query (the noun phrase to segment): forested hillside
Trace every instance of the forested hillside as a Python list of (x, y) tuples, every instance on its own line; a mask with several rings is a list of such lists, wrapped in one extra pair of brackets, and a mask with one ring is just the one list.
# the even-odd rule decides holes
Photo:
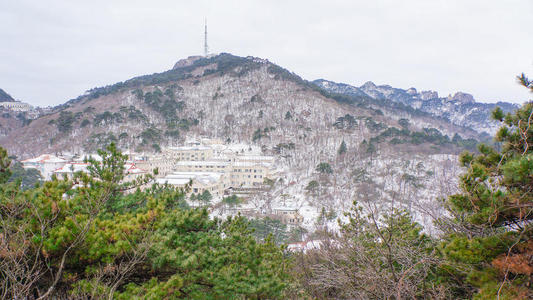
[(11, 96), (2, 89), (0, 87), (0, 102), (11, 102), (15, 101)]
[[(322, 226), (337, 227), (335, 218), (321, 218), (323, 210), (330, 216), (341, 216), (343, 210), (347, 209), (359, 191), (363, 191), (366, 197), (384, 205), (399, 203), (410, 211), (428, 230), (432, 230), (431, 216), (442, 214), (442, 206), (434, 200), (448, 195), (457, 190), (456, 179), (461, 170), (456, 164), (459, 153), (466, 149), (475, 150), (475, 144), (486, 137), (473, 130), (398, 103), (394, 104), (365, 95), (361, 96), (335, 93), (325, 90), (266, 60), (253, 57), (240, 57), (225, 53), (208, 57), (193, 57), (178, 62), (171, 70), (135, 78), (104, 87), (93, 89), (81, 96), (55, 108), (54, 113), (42, 117), (0, 139), (0, 144), (20, 159), (37, 156), (44, 153), (73, 153), (92, 152), (113, 142), (122, 150), (157, 153), (167, 146), (180, 145), (188, 136), (218, 138), (227, 143), (240, 143), (258, 146), (263, 154), (275, 156), (277, 173), (271, 188), (268, 192), (255, 196), (250, 202), (257, 208), (289, 203), (299, 209), (305, 216), (304, 227), (312, 231)], [(330, 166), (326, 170), (317, 166)]]
[[(465, 172), (460, 178), (460, 191), (444, 200), (446, 212), (433, 220), (441, 233), (428, 236), (407, 210), (393, 203), (384, 209), (368, 196), (367, 189), (358, 188), (353, 206), (346, 208), (346, 219), (340, 221), (339, 232), (324, 230), (320, 235), (320, 246), (300, 253), (291, 253), (275, 243), (272, 236), (264, 239), (253, 235), (253, 224), (242, 217), (210, 219), (205, 209), (188, 207), (183, 197), (184, 191), (156, 185), (142, 191), (136, 188), (151, 181), (151, 174), (130, 182), (123, 182), (125, 156), (120, 153), (114, 144), (99, 152), (102, 162), (90, 160), (89, 174), (78, 173), (71, 179), (54, 179), (29, 189), (21, 188), (21, 181), (12, 177), (7, 151), (0, 149), (0, 296), (7, 299), (91, 298), (142, 299), (203, 299), (207, 298), (312, 299), (525, 299), (533, 297), (531, 286), (533, 265), (532, 229), (533, 197), (531, 186), (533, 130), (530, 126), (533, 104), (527, 103), (515, 113), (504, 114), (500, 108), (493, 111), (493, 118), (503, 124), (495, 137), (502, 147), (497, 149), (484, 144), (478, 145), (478, 153), (464, 152), (459, 161)], [(334, 172), (328, 164), (318, 164), (317, 171), (326, 174)], [(533, 92), (533, 83), (522, 75), (521, 82)]]

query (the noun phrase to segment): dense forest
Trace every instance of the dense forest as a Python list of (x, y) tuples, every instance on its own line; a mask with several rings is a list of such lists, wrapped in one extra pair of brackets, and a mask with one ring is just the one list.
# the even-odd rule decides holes
[[(466, 173), (460, 178), (461, 193), (442, 200), (448, 211), (434, 222), (441, 232), (436, 236), (428, 236), (407, 212), (393, 207), (385, 211), (377, 209), (361, 189), (351, 210), (346, 212), (348, 221), (342, 223), (340, 232), (322, 232), (320, 248), (300, 253), (289, 253), (276, 236), (262, 231), (266, 226), (239, 216), (223, 220), (210, 218), (206, 208), (190, 208), (185, 200), (185, 191), (153, 184), (150, 188), (140, 190), (154, 179), (150, 174), (131, 182), (124, 182), (124, 164), (126, 160), (114, 144), (99, 152), (103, 161), (90, 161), (89, 173), (78, 173), (72, 178), (59, 178), (29, 186), (14, 169), (5, 149), (0, 149), (0, 298), (5, 299), (65, 299), (69, 298), (112, 299), (308, 299), (434, 299), (520, 299), (532, 297), (533, 247), (531, 221), (533, 217), (533, 131), (531, 127), (533, 103), (527, 103), (514, 113), (504, 113), (497, 108), (492, 116), (503, 124), (495, 137), (498, 149), (480, 143), (476, 153), (464, 152), (460, 159)], [(519, 81), (533, 92), (532, 82), (522, 75)]]

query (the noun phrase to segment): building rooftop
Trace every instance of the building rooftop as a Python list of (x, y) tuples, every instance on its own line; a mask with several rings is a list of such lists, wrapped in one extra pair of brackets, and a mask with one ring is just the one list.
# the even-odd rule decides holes
[(90, 159), (100, 162), (104, 160), (103, 159), (100, 155), (96, 154), (83, 154), (73, 160), (76, 162), (84, 162), (87, 158), (87, 160)]
[(128, 174), (139, 174), (146, 173), (146, 171), (137, 167), (136, 165), (132, 163), (127, 163), (129, 164), (125, 164), (125, 173)]
[(253, 160), (266, 161), (270, 161), (274, 160), (274, 157), (272, 156), (253, 155), (243, 155), (241, 156), (237, 156), (236, 158), (240, 160)]
[(238, 161), (239, 162), (234, 162), (233, 165), (235, 167), (255, 167), (260, 166), (267, 167), (267, 165), (263, 163), (256, 163), (252, 162)]
[(219, 166), (229, 166), (230, 164), (229, 162), (219, 161), (178, 161), (176, 165), (179, 166), (195, 166), (200, 165)]
[(25, 160), (22, 161), (23, 164), (26, 163), (66, 163), (67, 161), (54, 155), (48, 154), (43, 154), (39, 156), (38, 157)]
[(211, 172), (175, 172), (166, 176), (167, 177), (157, 179), (157, 183), (165, 183), (179, 185), (183, 185), (188, 183), (192, 180), (204, 184), (211, 184), (215, 183), (221, 179), (223, 173)]
[(211, 147), (198, 145), (199, 146), (187, 146), (173, 147), (169, 147), (166, 149), (173, 151), (188, 151), (197, 150), (195, 151), (202, 150), (208, 150), (212, 149)]
[(64, 166), (53, 171), (53, 173), (59, 174), (64, 173), (74, 173), (79, 171), (86, 172), (87, 172), (87, 167), (90, 165), (87, 163), (68, 163), (64, 165)]
[(190, 179), (182, 178), (169, 178), (165, 177), (167, 178), (160, 178), (156, 179), (156, 183), (161, 184), (180, 185), (184, 185), (190, 182)]

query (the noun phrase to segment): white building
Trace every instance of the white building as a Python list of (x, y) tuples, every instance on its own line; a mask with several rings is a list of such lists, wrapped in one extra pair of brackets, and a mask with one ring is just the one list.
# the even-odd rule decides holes
[(303, 216), (298, 212), (298, 208), (290, 207), (276, 207), (272, 209), (274, 214), (275, 215), (284, 223), (288, 225), (300, 225), (304, 220)]
[(142, 156), (132, 156), (133, 160), (136, 166), (148, 172), (153, 173), (154, 169), (158, 169), (158, 177), (163, 177), (172, 172), (175, 168), (177, 160), (173, 158), (168, 158), (168, 157), (152, 155), (148, 156), (146, 155)]
[(29, 111), (33, 109), (33, 108), (34, 107), (29, 104), (17, 101), (13, 102), (0, 102), (0, 107), (2, 107), (9, 110), (22, 112)]
[(190, 187), (188, 194), (194, 193), (195, 194), (201, 194), (206, 190), (210, 192), (212, 196), (219, 197), (223, 197), (225, 177), (224, 173), (210, 172), (175, 172), (163, 178), (159, 178), (155, 181), (160, 184), (167, 184), (182, 188)]
[(124, 165), (125, 169), (125, 175), (123, 179), (123, 181), (131, 181), (136, 179), (141, 176), (143, 176), (148, 173), (145, 170), (138, 167), (133, 163), (127, 163)]
[(21, 161), (25, 169), (32, 168), (37, 169), (41, 174), (45, 180), (50, 180), (53, 172), (58, 169), (64, 166), (67, 162), (67, 160), (58, 157), (54, 155), (48, 154), (44, 154), (34, 158)]
[(83, 154), (73, 159), (74, 162), (84, 162), (87, 160), (93, 160), (98, 162), (102, 162), (103, 160), (103, 159), (100, 155), (96, 154)]
[(59, 168), (53, 171), (53, 174), (55, 174), (59, 180), (66, 176), (68, 179), (72, 179), (74, 174), (78, 172), (81, 172), (88, 173), (87, 167), (90, 165), (88, 163), (80, 162), (70, 162)]
[(171, 147), (165, 149), (164, 153), (167, 157), (183, 161), (202, 161), (211, 159), (213, 157), (214, 151), (211, 147), (198, 145), (192, 145), (194, 146)]

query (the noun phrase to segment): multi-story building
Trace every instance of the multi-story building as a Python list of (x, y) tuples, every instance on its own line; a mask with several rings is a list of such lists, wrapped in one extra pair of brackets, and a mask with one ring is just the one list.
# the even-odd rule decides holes
[(135, 156), (133, 160), (134, 164), (139, 168), (148, 172), (151, 173), (157, 168), (158, 170), (158, 177), (163, 177), (172, 172), (175, 168), (177, 160), (175, 159), (169, 158), (162, 156)]
[(124, 176), (123, 181), (132, 181), (143, 175), (147, 174), (148, 173), (144, 169), (140, 168), (133, 163), (126, 163), (124, 167), (125, 167)]
[(178, 161), (175, 170), (181, 172), (220, 172), (228, 175), (227, 180), (224, 184), (225, 188), (231, 187), (254, 186), (262, 184), (268, 175), (269, 168), (266, 165), (248, 162), (238, 162), (216, 161)]
[(240, 156), (235, 156), (234, 160), (240, 162), (247, 162), (252, 163), (265, 164), (272, 165), (274, 162), (274, 157), (272, 156), (251, 155), (250, 155), (244, 155)]
[(167, 158), (183, 161), (202, 161), (209, 160), (213, 157), (214, 151), (212, 147), (197, 145), (192, 146), (172, 147), (165, 149), (164, 154)]
[(2, 107), (6, 109), (14, 111), (18, 111), (23, 112), (32, 110), (33, 108), (34, 107), (29, 104), (23, 102), (15, 101), (13, 102), (0, 102), (0, 107)]
[(81, 172), (88, 173), (88, 169), (89, 163), (79, 162), (70, 162), (59, 168), (53, 171), (53, 174), (57, 176), (58, 179), (63, 179), (61, 178), (67, 177), (68, 179), (72, 179), (74, 174), (78, 172)]
[(248, 162), (239, 162), (241, 161), (232, 163), (231, 182), (232, 187), (245, 186), (254, 186), (261, 185), (264, 181), (264, 180), (268, 175), (268, 167), (265, 165), (256, 163)]
[[(74, 173), (81, 172), (88, 173), (88, 169), (89, 163), (82, 162), (78, 161), (74, 161), (66, 164), (60, 168), (53, 171), (53, 172), (59, 179), (66, 177), (72, 180)], [(133, 163), (126, 163), (124, 166), (124, 177), (122, 181), (126, 182), (134, 180), (138, 177), (146, 174), (146, 171), (139, 168)]]
[[(231, 146), (223, 145), (218, 141), (209, 143), (209, 146), (202, 145), (208, 142), (187, 141), (187, 146), (179, 147), (171, 147), (164, 150), (164, 155), (168, 161), (176, 161), (174, 167), (175, 173), (164, 178), (160, 181), (169, 180), (176, 185), (186, 185), (185, 180), (192, 173), (219, 173), (224, 175), (219, 178), (220, 186), (223, 190), (230, 188), (253, 188), (262, 184), (269, 173), (270, 167), (274, 162), (274, 158), (270, 156), (252, 155), (242, 155), (240, 151), (233, 151)], [(186, 177), (179, 180), (173, 175), (178, 175)], [(240, 145), (241, 148), (248, 149), (247, 145)]]
[(194, 193), (195, 194), (200, 194), (207, 190), (213, 196), (222, 197), (224, 192), (224, 181), (225, 174), (216, 172), (175, 172), (166, 176), (166, 177), (157, 179), (156, 182), (160, 184), (167, 184), (182, 188), (188, 188), (188, 194)]
[(67, 160), (58, 157), (54, 155), (48, 154), (44, 154), (35, 158), (24, 160), (21, 162), (24, 168), (33, 168), (38, 170), (41, 174), (45, 180), (50, 180), (53, 172), (67, 164)]
[(288, 225), (291, 225), (296, 226), (301, 224), (304, 220), (303, 216), (299, 213), (297, 208), (285, 207), (278, 207), (273, 209), (274, 215), (278, 218), (284, 223)]
[(175, 166), (175, 171), (190, 172), (216, 172), (227, 173), (231, 172), (231, 163), (222, 161), (178, 161)]

